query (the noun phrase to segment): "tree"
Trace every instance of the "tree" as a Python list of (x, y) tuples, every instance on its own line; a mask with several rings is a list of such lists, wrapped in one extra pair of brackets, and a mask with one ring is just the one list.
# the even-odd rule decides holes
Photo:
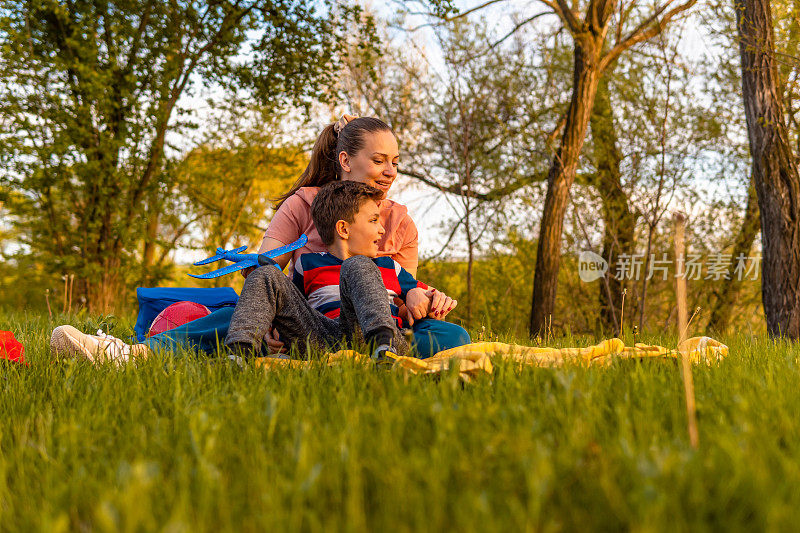
[(800, 335), (800, 213), (797, 208), (800, 201), (800, 178), (790, 142), (788, 129), (786, 125), (775, 53), (774, 32), (770, 3), (765, 0), (734, 0), (740, 44), (742, 79), (742, 91), (752, 163), (753, 180), (758, 200), (762, 238), (762, 297), (769, 335), (798, 339)]
[(166, 181), (171, 175), (163, 172), (171, 146), (190, 125), (191, 104), (181, 105), (182, 97), (193, 95), (200, 86), (244, 92), (275, 107), (287, 102), (304, 102), (329, 83), (336, 42), (335, 26), (329, 18), (314, 13), (311, 1), (267, 0), (165, 3), (152, 0), (124, 0), (116, 3), (80, 1), (28, 0), (21, 2), (4, 1), (0, 10), (0, 40), (4, 43), (0, 56), (0, 150), (4, 184), (25, 196), (26, 202), (13, 214), (25, 237), (24, 245), (54, 272), (76, 271), (80, 289), (94, 309), (107, 309), (142, 259), (142, 241), (157, 225), (155, 218), (173, 189)]
[[(733, 237), (730, 269), (732, 273), (743, 258), (747, 258), (760, 232), (760, 223), (758, 201), (751, 170), (750, 158), (746, 135), (744, 143), (739, 140), (746, 131), (746, 120), (741, 113), (741, 70), (735, 9), (730, 2), (714, 0), (707, 11), (706, 25), (719, 27), (716, 47), (721, 57), (710, 66), (710, 71), (704, 74), (706, 78), (717, 81), (714, 99), (722, 99), (729, 103), (726, 107), (734, 113), (722, 119), (723, 123), (736, 133), (727, 138), (718, 148), (736, 152), (735, 159), (747, 160), (748, 171), (741, 173), (748, 183), (746, 200), (738, 203), (741, 214), (737, 219), (738, 229)], [(775, 53), (784, 111), (791, 144), (800, 148), (800, 85), (790, 80), (797, 80), (800, 75), (800, 42), (797, 37), (800, 26), (800, 5), (793, 1), (779, 0), (770, 3), (775, 15)], [(726, 331), (735, 315), (734, 310), (741, 308), (741, 292), (744, 285), (740, 275), (732, 277), (716, 287), (708, 327), (718, 331)]]
[[(457, 214), (448, 231), (451, 238), (460, 233), (464, 245), (455, 247), (465, 251), (467, 260), (465, 312), (467, 324), (471, 324), (473, 316), (473, 287), (475, 259), (482, 241), (489, 235), (496, 240), (499, 228), (508, 227), (514, 209), (507, 209), (515, 200), (513, 193), (518, 184), (529, 184), (531, 175), (544, 175), (538, 155), (547, 151), (541, 135), (534, 135), (533, 121), (553, 114), (546, 93), (547, 69), (533, 69), (525, 54), (528, 43), (519, 38), (506, 52), (495, 48), (484, 53), (476, 53), (488, 39), (485, 28), (457, 21), (438, 33), (445, 68), (437, 72), (436, 89), (431, 90), (422, 120), (423, 128), (426, 132), (425, 142), (413, 152), (401, 172), (442, 191), (456, 191), (446, 195)], [(456, 240), (448, 240), (443, 248), (452, 248)]]
[(273, 201), (286, 191), (302, 172), (308, 161), (307, 153), (301, 146), (283, 143), (280, 137), (282, 117), (270, 116), (257, 109), (252, 122), (242, 128), (242, 123), (248, 118), (240, 110), (228, 118), (240, 124), (228, 124), (228, 131), (239, 129), (234, 135), (222, 136), (213, 133), (208, 140), (186, 155), (176, 169), (176, 183), (181, 200), (192, 206), (186, 213), (196, 238), (188, 245), (193, 248), (200, 247), (210, 253), (218, 247), (231, 247), (257, 242), (265, 229), (264, 223), (270, 219)]
[(620, 307), (620, 299), (626, 283), (616, 275), (619, 257), (633, 252), (636, 217), (629, 204), (629, 198), (623, 186), (620, 166), (622, 157), (618, 142), (612, 104), (608, 77), (603, 77), (600, 82), (590, 120), (593, 145), (593, 157), (596, 170), (592, 182), (601, 199), (604, 223), (601, 254), (609, 266), (602, 282), (599, 286), (600, 320), (604, 327), (611, 331), (621, 331), (620, 317), (617, 311)]
[[(688, 0), (680, 4), (675, 0), (667, 0), (648, 9), (643, 2), (634, 1), (624, 4), (614, 0), (588, 0), (570, 4), (563, 0), (539, 0), (554, 15), (573, 38), (572, 96), (562, 119), (561, 140), (552, 157), (547, 175), (547, 189), (540, 226), (530, 318), (530, 334), (535, 335), (543, 328), (554, 310), (560, 261), (564, 219), (569, 201), (570, 189), (576, 178), (581, 151), (585, 140), (599, 82), (608, 67), (630, 48), (659, 34), (671, 21), (694, 5), (697, 0)], [(428, 0), (433, 15), (445, 21), (464, 16), (497, 3), (502, 0), (491, 0), (459, 13), (448, 0)], [(513, 31), (538, 18), (540, 14), (536, 14), (515, 27)], [(613, 42), (607, 39), (609, 35), (613, 35)]]
[(692, 6), (695, 0), (677, 4), (671, 0), (657, 6), (629, 31), (623, 34), (624, 20), (642, 6), (632, 1), (618, 14), (616, 40), (606, 51), (606, 38), (611, 28), (612, 18), (619, 6), (614, 0), (590, 0), (582, 6), (583, 17), (563, 0), (548, 4), (559, 17), (572, 36), (574, 43), (573, 86), (561, 142), (553, 157), (547, 179), (548, 187), (542, 214), (537, 252), (530, 321), (530, 333), (535, 334), (543, 328), (554, 309), (561, 252), (561, 241), (565, 214), (569, 199), (569, 190), (575, 179), (580, 154), (586, 134), (599, 82), (605, 71), (624, 52), (636, 44), (647, 40), (658, 34), (672, 19)]
[[(374, 79), (361, 75), (360, 61), (346, 61), (350, 67), (343, 81), (349, 89), (351, 109), (376, 113), (390, 121), (402, 144), (400, 173), (444, 193), (437, 199), (447, 201), (455, 215), (444, 224), (448, 236), (440, 254), (466, 255), (466, 294), (460, 300), (468, 324), (472, 318), (476, 256), (488, 235), (497, 242), (513, 217), (514, 209), (503, 209), (515, 202), (521, 206), (522, 187), (532, 184), (531, 175), (544, 177), (546, 170), (543, 155), (547, 153), (544, 134), (538, 130), (535, 121), (555, 122), (561, 103), (563, 83), (553, 83), (552, 65), (534, 66), (529, 48), (545, 49), (553, 35), (519, 35), (505, 48), (484, 46), (490, 37), (484, 24), (457, 20), (437, 28), (435, 41), (442, 53), (441, 68), (429, 69), (411, 41), (396, 49), (387, 45), (381, 54), (381, 77)], [(554, 110), (554, 99), (560, 106)]]

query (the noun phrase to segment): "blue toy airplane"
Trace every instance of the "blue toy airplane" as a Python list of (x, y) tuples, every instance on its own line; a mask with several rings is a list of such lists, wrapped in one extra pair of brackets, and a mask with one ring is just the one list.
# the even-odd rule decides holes
[(241, 254), (248, 247), (244, 246), (228, 251), (218, 247), (215, 256), (194, 263), (194, 266), (200, 266), (224, 259), (230, 261), (234, 262), (234, 264), (206, 273), (200, 275), (188, 274), (191, 276), (200, 279), (211, 279), (232, 273), (253, 266), (275, 264), (271, 259), (300, 248), (306, 244), (308, 239), (306, 235), (302, 234), (299, 239), (285, 246), (268, 251), (262, 254)]

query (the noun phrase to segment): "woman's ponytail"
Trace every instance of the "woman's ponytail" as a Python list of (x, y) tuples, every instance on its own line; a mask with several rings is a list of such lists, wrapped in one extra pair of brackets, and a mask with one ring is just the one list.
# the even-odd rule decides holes
[(276, 208), (280, 206), (285, 200), (296, 192), (302, 187), (313, 186), (322, 186), (338, 179), (338, 160), (336, 152), (337, 140), (337, 135), (334, 130), (334, 123), (325, 127), (313, 146), (310, 160), (306, 168), (298, 179), (288, 192), (280, 196), (276, 202)]

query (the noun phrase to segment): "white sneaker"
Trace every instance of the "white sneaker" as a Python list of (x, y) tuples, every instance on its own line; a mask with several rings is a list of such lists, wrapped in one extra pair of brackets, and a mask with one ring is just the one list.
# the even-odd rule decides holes
[(73, 357), (84, 357), (94, 362), (111, 361), (119, 366), (133, 357), (147, 357), (150, 353), (149, 348), (143, 344), (131, 345), (98, 329), (97, 335), (86, 335), (70, 325), (63, 325), (55, 328), (52, 333), (50, 344), (52, 352), (58, 355), (65, 355)]

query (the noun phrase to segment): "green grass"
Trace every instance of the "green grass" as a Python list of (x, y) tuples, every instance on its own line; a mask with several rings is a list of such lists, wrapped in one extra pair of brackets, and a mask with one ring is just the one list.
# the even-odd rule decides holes
[[(269, 373), (187, 356), (154, 360), (120, 369), (81, 362), (52, 363), (47, 346), (53, 323), (34, 315), (0, 313), (0, 329), (12, 329), (25, 344), (30, 367), (2, 366), (0, 381), (0, 530), (167, 530), (171, 531), (262, 530), (483, 530), (775, 530), (793, 530), (800, 519), (800, 382), (797, 348), (744, 337), (727, 338), (732, 355), (717, 368), (694, 368), (701, 447), (695, 452), (688, 443), (679, 367), (669, 362), (621, 363), (608, 368), (518, 369), (497, 363), (494, 375), (463, 386), (456, 375), (410, 378), (355, 365)], [(97, 324), (76, 317), (71, 322), (85, 330)], [(116, 333), (124, 333), (126, 323), (111, 323)], [(590, 342), (565, 338), (561, 344)]]

